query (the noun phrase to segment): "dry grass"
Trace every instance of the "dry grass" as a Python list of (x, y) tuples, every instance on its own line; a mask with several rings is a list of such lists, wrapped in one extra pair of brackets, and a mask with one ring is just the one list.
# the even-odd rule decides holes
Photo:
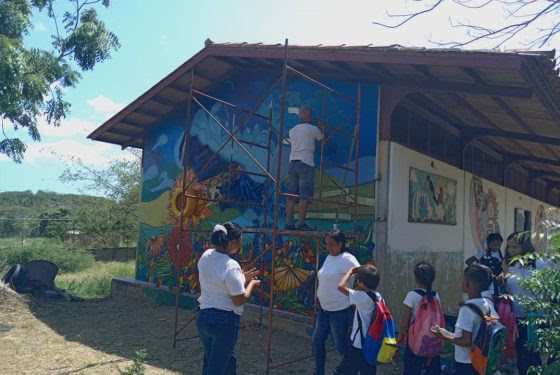
[[(179, 342), (176, 350), (172, 349), (173, 308), (129, 301), (103, 300), (78, 303), (22, 303), (17, 309), (0, 311), (0, 324), (13, 328), (9, 331), (0, 333), (0, 374), (118, 374), (131, 364), (135, 350), (148, 349), (147, 374), (199, 374), (202, 355), (202, 349), (197, 338)], [(266, 345), (265, 341), (260, 342), (258, 325), (251, 330), (242, 328), (237, 346), (238, 374), (264, 374), (264, 355), (260, 350), (261, 345)], [(311, 340), (294, 336), (275, 330), (273, 344), (273, 364), (300, 357), (311, 352)], [(313, 358), (271, 372), (273, 374), (313, 374)], [(331, 373), (340, 358), (334, 353), (328, 353), (327, 373)], [(190, 323), (180, 337), (196, 337), (196, 326)], [(180, 319), (183, 324), (193, 317), (192, 312), (181, 311)]]
[(130, 262), (96, 262), (90, 267), (80, 272), (61, 274), (57, 276), (55, 281), (57, 287), (68, 290), (72, 294), (84, 298), (102, 298), (110, 296), (111, 284), (111, 280), (115, 277), (133, 277), (135, 264), (133, 260)]

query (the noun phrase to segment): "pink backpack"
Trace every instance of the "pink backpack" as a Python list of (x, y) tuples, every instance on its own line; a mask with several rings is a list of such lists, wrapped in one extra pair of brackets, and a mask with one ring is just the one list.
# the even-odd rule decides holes
[(414, 291), (422, 296), (414, 322), (409, 326), (408, 335), (408, 344), (413, 353), (422, 357), (434, 357), (440, 355), (444, 344), (443, 340), (437, 337), (431, 332), (430, 328), (436, 325), (444, 328), (446, 325), (439, 301), (435, 297), (435, 292), (433, 292), (433, 297), (431, 303), (428, 298), (425, 291), (419, 289)]
[(507, 333), (505, 343), (505, 349), (502, 355), (502, 363), (505, 363), (508, 359), (517, 357), (515, 343), (519, 335), (516, 322), (516, 318), (513, 312), (511, 299), (507, 297), (498, 297), (496, 300), (495, 305), (499, 318), (501, 324), (506, 327)]

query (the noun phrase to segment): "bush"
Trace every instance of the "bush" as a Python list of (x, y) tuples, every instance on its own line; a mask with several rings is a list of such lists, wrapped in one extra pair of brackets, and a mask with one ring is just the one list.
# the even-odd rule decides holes
[(127, 368), (123, 374), (126, 375), (145, 375), (145, 365), (147, 358), (147, 349), (143, 349), (135, 352), (133, 360), (133, 364)]
[(46, 260), (54, 263), (58, 266), (61, 273), (76, 272), (86, 269), (94, 264), (94, 257), (82, 249), (70, 247), (58, 240), (42, 238), (28, 238), (22, 244), (19, 240), (13, 239), (0, 239), (0, 263), (5, 263), (9, 266), (20, 264), (33, 260)]
[[(529, 254), (517, 259), (523, 264), (540, 259), (548, 263), (552, 267), (549, 269), (542, 269), (534, 271), (532, 278), (520, 281), (520, 285), (530, 292), (530, 296), (520, 296), (520, 301), (526, 310), (533, 313), (527, 320), (529, 324), (536, 328), (536, 341), (529, 344), (532, 349), (547, 357), (553, 356), (556, 357), (560, 350), (560, 249), (553, 247), (548, 252), (540, 254), (539, 253)], [(547, 375), (560, 374), (560, 362), (557, 360), (549, 364), (545, 363), (541, 366), (534, 367), (530, 368), (530, 373)], [(552, 246), (558, 246), (558, 242), (552, 244)]]
[(73, 295), (84, 298), (100, 298), (109, 297), (111, 290), (111, 280), (115, 277), (134, 277), (134, 261), (126, 263), (112, 262), (97, 262), (91, 267), (81, 272), (62, 275), (56, 278), (55, 282), (57, 287), (68, 290)]

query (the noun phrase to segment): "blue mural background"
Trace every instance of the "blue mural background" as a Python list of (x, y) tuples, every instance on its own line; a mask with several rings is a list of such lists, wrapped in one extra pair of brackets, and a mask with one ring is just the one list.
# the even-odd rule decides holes
[[(274, 209), (274, 183), (257, 174), (265, 173), (237, 144), (231, 142), (218, 152), (228, 135), (211, 117), (217, 118), (231, 133), (247, 120), (247, 126), (237, 134), (238, 139), (251, 143), (242, 145), (266, 168), (269, 156), (268, 171), (276, 177), (278, 143), (282, 141), (281, 185), (285, 192), (290, 146), (277, 136), (279, 124), (281, 87), (277, 85), (266, 97), (257, 112), (264, 116), (272, 115), (273, 134), (270, 138), (270, 153), (268, 121), (257, 117), (251, 117), (215, 101), (199, 99), (211, 116), (194, 103), (192, 109), (192, 124), (185, 149), (185, 111), (162, 121), (147, 134), (145, 140), (140, 222), (136, 275), (137, 279), (161, 285), (174, 285), (178, 281), (187, 290), (197, 290), (196, 262), (204, 250), (210, 247), (208, 231), (218, 222), (233, 221), (244, 227), (265, 227), (265, 212), (271, 227)], [(342, 186), (351, 192), (342, 196), (345, 203), (354, 200), (354, 174), (328, 164), (333, 163), (354, 168), (355, 158), (348, 159), (353, 139), (340, 133), (353, 134), (356, 121), (356, 105), (301, 79), (291, 78), (287, 81), (284, 138), (292, 127), (299, 123), (298, 108), (308, 105), (313, 111), (315, 125), (321, 119), (327, 124), (326, 135), (329, 140), (324, 147), (322, 187), (319, 169), (316, 167), (315, 186), (316, 197), (321, 190), (324, 198), (339, 200)], [(275, 292), (278, 308), (304, 314), (310, 312), (314, 299), (315, 266), (317, 253), (321, 264), (326, 255), (322, 240), (296, 237), (278, 237), (276, 247), (278, 261), (275, 265)], [(358, 185), (357, 236), (350, 241), (353, 251), (362, 262), (370, 260), (374, 249), (373, 226), (375, 199), (374, 185), (378, 110), (378, 86), (362, 84), (360, 134), (359, 147), (360, 151)], [(259, 76), (240, 76), (221, 83), (211, 94), (247, 109), (257, 105), (277, 77)], [(310, 206), (307, 223), (321, 231), (331, 230), (337, 216), (339, 229), (353, 233), (352, 209), (314, 203)], [(272, 246), (270, 238), (262, 234), (244, 234), (242, 250), (237, 256), (242, 265), (250, 262)], [(254, 302), (268, 302), (271, 254), (267, 253), (257, 265), (262, 271), (262, 287)], [(327, 85), (348, 97), (356, 99), (358, 83), (327, 81)], [(183, 176), (187, 179), (188, 195), (216, 200), (221, 202), (187, 198), (184, 210), (181, 197)], [(279, 208), (281, 229), (285, 226), (284, 214), (285, 202), (282, 198)], [(188, 154), (187, 171), (181, 169), (184, 149)], [(184, 218), (184, 229), (182, 233), (179, 225), (182, 213)], [(319, 165), (319, 146), (317, 148), (315, 165)], [(208, 163), (217, 151), (218, 156)], [(333, 126), (341, 131), (333, 133)]]

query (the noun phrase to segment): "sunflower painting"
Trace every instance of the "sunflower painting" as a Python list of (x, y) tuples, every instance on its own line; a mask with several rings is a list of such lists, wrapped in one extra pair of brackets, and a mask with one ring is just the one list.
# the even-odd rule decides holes
[[(180, 225), (182, 215), (183, 221), (184, 229), (191, 228), (195, 228), (200, 224), (201, 220), (208, 218), (212, 215), (212, 211), (209, 206), (209, 201), (205, 199), (198, 199), (195, 197), (203, 198), (207, 198), (208, 193), (208, 188), (206, 183), (198, 182), (193, 168), (188, 168), (186, 172), (179, 175), (173, 182), (173, 187), (169, 194), (168, 212), (170, 221), (175, 226)], [(186, 198), (183, 193), (184, 187), (186, 188)], [(183, 188), (183, 178), (185, 178), (185, 185)]]

